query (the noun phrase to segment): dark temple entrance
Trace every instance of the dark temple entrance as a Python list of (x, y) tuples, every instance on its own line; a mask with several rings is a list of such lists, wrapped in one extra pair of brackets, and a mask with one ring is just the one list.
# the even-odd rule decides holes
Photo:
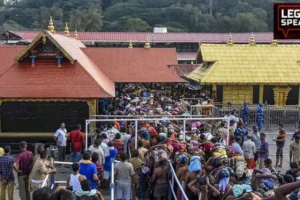
[(85, 131), (85, 120), (89, 118), (89, 108), (86, 102), (3, 102), (1, 106), (1, 132), (55, 132), (57, 128), (59, 128), (61, 122), (65, 122), (68, 132), (72, 130), (76, 124), (81, 124), (82, 128), (82, 131)]

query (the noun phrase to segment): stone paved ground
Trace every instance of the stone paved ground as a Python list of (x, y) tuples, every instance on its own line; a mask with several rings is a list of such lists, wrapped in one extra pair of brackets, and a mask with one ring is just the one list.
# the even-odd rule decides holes
[[(291, 141), (292, 134), (295, 132), (295, 128), (286, 128), (287, 137), (286, 142), (286, 144), (284, 148), (284, 157), (283, 168), (277, 170), (280, 170), (282, 173), (289, 169), (289, 145)], [(276, 137), (277, 133), (278, 133), (277, 128), (276, 126), (274, 129), (272, 129), (264, 131), (267, 135), (267, 141), (269, 142), (270, 146), (270, 157), (272, 160), (275, 165), (275, 159), (276, 147), (275, 142), (272, 141), (272, 136)], [(67, 177), (71, 172), (70, 168), (58, 168), (58, 173), (55, 177), (55, 180), (60, 181), (65, 181)], [(20, 200), (18, 193), (19, 193), (17, 186), (17, 180), (16, 183), (14, 194), (14, 200)], [(105, 200), (109, 200), (109, 191), (107, 190), (99, 190), (103, 193)]]

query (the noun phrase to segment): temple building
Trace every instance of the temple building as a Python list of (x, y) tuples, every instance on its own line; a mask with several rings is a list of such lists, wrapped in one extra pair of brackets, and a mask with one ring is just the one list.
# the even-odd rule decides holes
[(196, 69), (185, 77), (210, 88), (210, 95), (216, 92), (218, 101), (223, 102), (223, 104), (231, 103), (232, 104), (242, 104), (245, 100), (252, 104), (257, 104), (260, 102), (266, 102), (271, 105), (283, 106), (286, 105), (300, 105), (299, 89), (300, 79), (300, 62), (299, 58), (300, 52), (300, 45), (291, 45), (293, 44), (279, 45), (275, 39), (269, 44), (256, 44), (254, 36), (252, 35), (248, 44), (234, 44), (231, 36), (226, 44), (202, 44), (199, 49), (197, 56), (203, 63)]
[(51, 20), (49, 24), (49, 30), (42, 31), (26, 46), (14, 46), (0, 45), (0, 52), (2, 56), (0, 63), (0, 137), (14, 137), (51, 136), (63, 120), (66, 124), (69, 132), (75, 124), (81, 124), (84, 132), (85, 120), (97, 114), (97, 100), (101, 98), (111, 98), (115, 96), (115, 84), (120, 83), (180, 83), (184, 82), (168, 65), (177, 64), (176, 49), (152, 48), (149, 42), (145, 42), (145, 48), (135, 48), (131, 45), (127, 48), (87, 48), (79, 39), (76, 31), (72, 35), (66, 27), (64, 35), (56, 34)]

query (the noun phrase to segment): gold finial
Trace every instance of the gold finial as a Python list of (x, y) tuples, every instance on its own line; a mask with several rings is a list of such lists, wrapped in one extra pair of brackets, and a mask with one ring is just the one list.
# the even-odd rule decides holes
[(278, 44), (277, 40), (273, 39), (271, 43), (271, 46), (277, 46)]
[(252, 32), (250, 39), (250, 43), (249, 41), (250, 46), (255, 46), (255, 41), (253, 33)]
[(66, 24), (64, 34), (65, 36), (69, 37), (69, 30), (67, 22)]
[(128, 48), (133, 48), (133, 45), (131, 39), (128, 46)]
[(78, 34), (76, 29), (74, 33), (74, 38), (77, 39), (78, 39)]
[(232, 34), (230, 32), (229, 38), (227, 42), (227, 45), (232, 46), (234, 45), (232, 37)]
[(151, 46), (148, 39), (147, 40), (145, 44), (144, 48), (151, 48)]
[(53, 26), (52, 16), (50, 16), (50, 22), (49, 20), (48, 30), (52, 33), (54, 33), (54, 28), (55, 30), (54, 24)]

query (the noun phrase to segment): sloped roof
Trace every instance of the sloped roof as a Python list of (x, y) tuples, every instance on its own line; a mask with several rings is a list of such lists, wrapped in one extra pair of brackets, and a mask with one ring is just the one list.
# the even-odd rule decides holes
[(203, 44), (200, 48), (200, 55), (205, 63), (186, 76), (188, 78), (203, 84), (261, 84), (300, 84), (300, 45), (279, 45), (275, 46), (269, 45), (262, 45), (250, 46), (249, 44), (245, 45), (239, 45), (235, 44), (231, 46), (219, 44)]
[(178, 76), (183, 77), (188, 74), (195, 70), (199, 65), (200, 64), (178, 64), (176, 65), (170, 65), (170, 67)]
[(36, 63), (36, 67), (31, 67), (31, 62), (21, 62), (18, 67), (14, 66), (9, 69), (0, 79), (0, 97), (3, 98), (90, 98), (111, 97), (111, 95), (107, 93), (100, 87), (95, 82), (79, 63), (72, 64), (69, 62), (63, 63), (61, 68), (58, 68), (55, 61), (51, 62), (47, 61), (47, 64), (37, 61)]
[[(144, 42), (148, 39), (150, 42), (161, 43), (196, 43), (200, 42), (207, 43), (226, 43), (229, 37), (229, 33), (162, 33), (140, 32), (78, 32), (79, 40), (86, 42), (129, 42), (130, 40), (133, 42)], [(257, 32), (253, 34), (255, 35), (256, 43), (269, 43), (273, 38), (273, 32)], [(24, 40), (31, 41), (40, 33), (35, 31), (9, 31), (19, 36)], [(235, 43), (248, 43), (250, 37), (252, 33), (232, 33), (232, 38)], [(279, 40), (278, 43), (300, 43), (300, 40)], [(56, 32), (56, 34), (65, 34), (62, 32)], [(75, 34), (71, 31), (70, 34), (72, 36)]]
[[(19, 50), (18, 52), (15, 51), (2, 54), (5, 55), (9, 54), (11, 65), (4, 67), (0, 79), (0, 97), (4, 98), (8, 98), (12, 97), (17, 98), (81, 98), (92, 98), (113, 97), (115, 94), (115, 87), (114, 82), (109, 79), (82, 51), (81, 49), (86, 47), (79, 41), (73, 38), (66, 37), (62, 35), (53, 34), (48, 31), (42, 31), (41, 34), (46, 34), (46, 36), (64, 55), (76, 62), (72, 64), (69, 62), (62, 63), (62, 67), (58, 68), (55, 60), (49, 65), (49, 61), (45, 62), (40, 61), (37, 58), (36, 67), (32, 68), (30, 63), (25, 60), (24, 61), (13, 64), (12, 56), (15, 56), (17, 61), (30, 50), (32, 44), (22, 50), (18, 47), (13, 47), (1, 46), (0, 49), (4, 52), (11, 48), (15, 48)], [(35, 41), (37, 43), (39, 35)]]
[(0, 48), (0, 55), (3, 55), (0, 60), (0, 81), (2, 76), (10, 67), (12, 67), (14, 64), (14, 59), (17, 54), (21, 52), (24, 48), (24, 46), (9, 46), (1, 45)]
[(83, 48), (82, 51), (112, 80), (116, 82), (133, 82), (137, 83), (156, 82), (185, 82), (175, 72), (169, 69), (168, 65), (175, 64), (177, 63), (176, 50), (173, 48), (152, 48), (148, 49), (144, 48)]

